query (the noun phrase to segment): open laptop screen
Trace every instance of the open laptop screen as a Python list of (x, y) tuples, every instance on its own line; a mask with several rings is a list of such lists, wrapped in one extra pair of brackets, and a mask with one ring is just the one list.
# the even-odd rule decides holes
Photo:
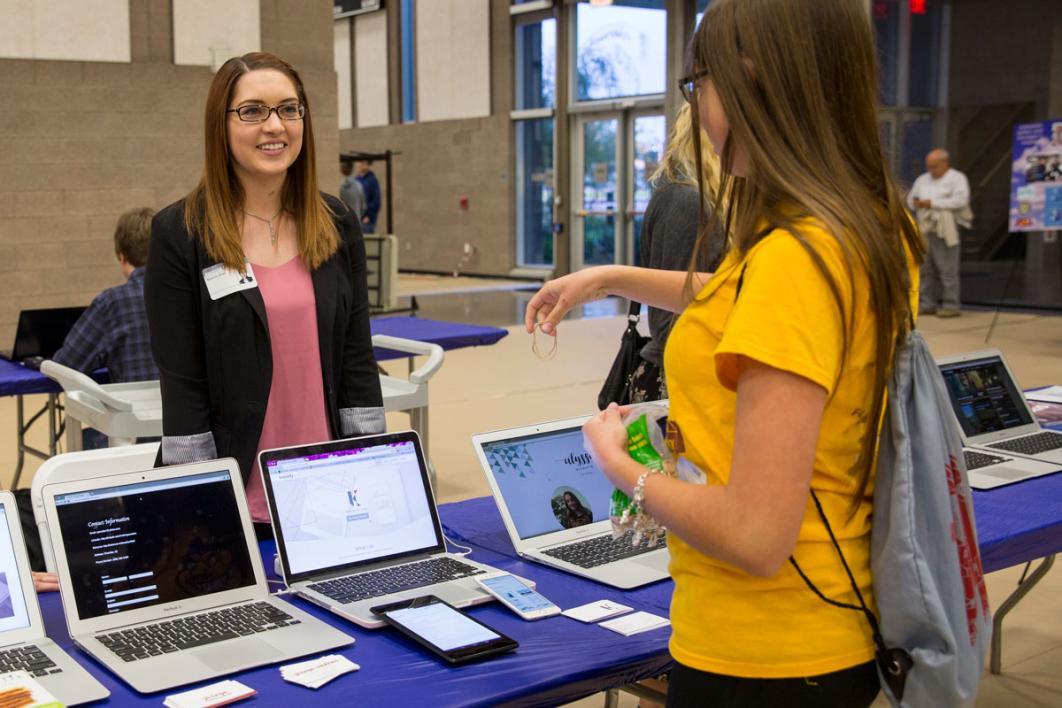
[(16, 361), (37, 356), (49, 359), (61, 348), (66, 337), (86, 308), (80, 306), (31, 310), (23, 310), (20, 314), (12, 356), (12, 360)]
[[(7, 516), (7, 509), (5, 505), (0, 505), (0, 633), (27, 627), (30, 622), (23, 591), (22, 580), (15, 554)], [(15, 514), (14, 523), (20, 523), (17, 514)]]
[(581, 426), (570, 429), (482, 443), (483, 452), (520, 538), (526, 539), (608, 519), (610, 501), (613, 487), (585, 450)]
[(983, 434), (1029, 425), (1034, 422), (1022, 395), (999, 356), (992, 356), (981, 359), (940, 365), (952, 405), (966, 436), (970, 438)]
[(239, 509), (228, 470), (56, 495), (55, 504), (78, 611), (81, 620), (255, 585), (255, 579)]
[(291, 577), (327, 568), (336, 568), (379, 561), (412, 553), (439, 549), (441, 543), (415, 443), (395, 436), (386, 436), (387, 443), (367, 444), (365, 439), (314, 448), (272, 451), (263, 457), (268, 478), (268, 489), (280, 529), (279, 537), (284, 547)]

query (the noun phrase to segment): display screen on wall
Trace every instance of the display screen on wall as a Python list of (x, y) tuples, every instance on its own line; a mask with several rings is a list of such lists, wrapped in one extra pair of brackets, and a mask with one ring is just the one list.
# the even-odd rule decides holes
[(333, 0), (333, 13), (334, 19), (365, 13), (382, 9), (384, 4), (384, 0)]
[(1016, 125), (1014, 131), (1009, 230), (1013, 232), (1053, 230), (1062, 230), (1062, 118), (1038, 123)]

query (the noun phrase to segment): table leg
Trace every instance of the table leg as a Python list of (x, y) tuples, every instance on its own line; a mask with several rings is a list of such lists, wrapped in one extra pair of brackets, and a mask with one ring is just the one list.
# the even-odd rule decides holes
[(58, 411), (58, 395), (51, 392), (48, 396), (47, 402), (49, 425), (49, 456), (55, 456), (57, 451), (57, 440), (58, 434), (57, 429), (58, 423), (57, 419)]
[(1056, 556), (1053, 554), (1044, 558), (1034, 571), (1021, 581), (1016, 590), (1001, 603), (994, 613), (990, 660), (990, 672), (997, 675), (1001, 673), (1002, 629), (1002, 623), (1004, 618), (1033, 587), (1043, 578), (1053, 565)]
[(605, 695), (604, 708), (619, 708), (619, 689), (613, 688), (605, 691)]
[(24, 437), (25, 433), (24, 414), (24, 403), (23, 396), (20, 394), (16, 396), (17, 434), (17, 461), (12, 483), (11, 488), (12, 490), (16, 489), (21, 476), (25, 460), (25, 444)]

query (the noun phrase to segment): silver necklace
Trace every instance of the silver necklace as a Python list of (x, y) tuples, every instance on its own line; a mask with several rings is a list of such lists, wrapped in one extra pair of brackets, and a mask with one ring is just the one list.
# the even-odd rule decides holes
[(272, 218), (268, 219), (257, 215), (245, 210), (243, 211), (246, 215), (267, 223), (271, 244), (275, 248), (277, 245), (279, 236), (273, 222), (283, 213), (284, 210), (282, 206), (281, 208)]

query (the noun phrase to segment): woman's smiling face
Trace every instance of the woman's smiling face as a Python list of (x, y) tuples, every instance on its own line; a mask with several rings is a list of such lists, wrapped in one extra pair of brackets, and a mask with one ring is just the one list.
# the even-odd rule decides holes
[[(297, 158), (302, 148), (304, 124), (302, 119), (283, 121), (275, 111), (270, 111), (266, 120), (256, 123), (245, 122), (234, 112), (228, 113), (228, 144), (234, 163), (234, 169), (241, 182), (254, 181), (284, 174)], [(244, 106), (257, 104), (271, 108), (299, 101), (295, 85), (284, 73), (274, 69), (257, 69), (244, 74), (237, 82), (228, 109), (233, 110)]]

